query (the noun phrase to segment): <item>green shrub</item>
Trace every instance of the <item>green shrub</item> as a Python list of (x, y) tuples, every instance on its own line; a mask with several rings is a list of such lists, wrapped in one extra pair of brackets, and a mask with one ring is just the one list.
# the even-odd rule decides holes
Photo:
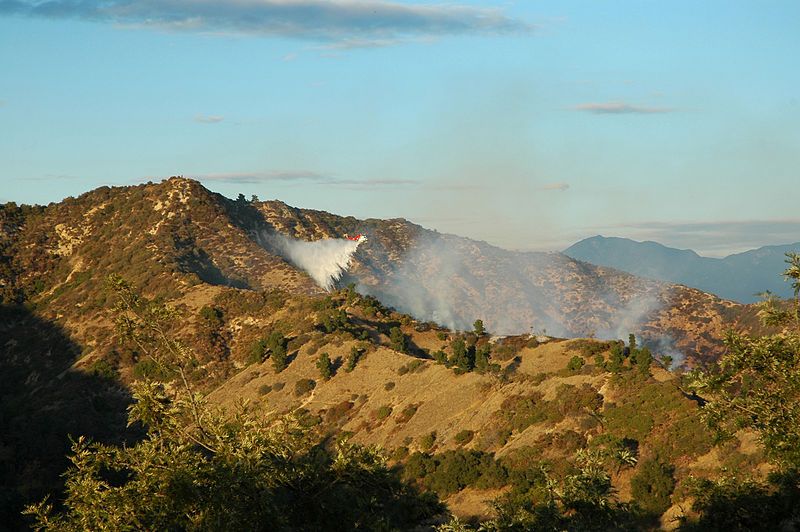
[(375, 414), (377, 419), (382, 420), (386, 418), (391, 415), (392, 411), (392, 407), (387, 405), (383, 405), (376, 410)]
[(258, 392), (260, 395), (265, 395), (271, 392), (273, 387), (268, 384), (264, 384), (260, 386), (259, 385)]
[(386, 382), (384, 386), (385, 391), (390, 391), (395, 388), (395, 383), (392, 381), (388, 381), (390, 382)]
[(640, 463), (635, 474), (631, 479), (631, 492), (634, 499), (644, 510), (657, 516), (661, 515), (671, 506), (670, 497), (675, 487), (674, 470), (673, 466), (651, 459)]
[(448, 365), (448, 361), (447, 356), (442, 350), (436, 350), (438, 351), (434, 351), (432, 355), (434, 360), (437, 364)]
[(91, 374), (107, 380), (113, 381), (118, 379), (119, 376), (117, 371), (106, 359), (98, 359), (90, 365), (89, 370)]
[(296, 381), (294, 391), (295, 395), (298, 397), (302, 396), (308, 393), (315, 388), (316, 384), (314, 380), (306, 378)]
[(474, 431), (465, 429), (458, 432), (454, 438), (455, 442), (460, 445), (464, 445), (468, 443), (473, 439), (474, 435)]
[(402, 376), (408, 373), (414, 373), (419, 372), (425, 368), (424, 360), (416, 359), (398, 368), (397, 373)]
[(570, 360), (567, 365), (567, 370), (572, 371), (570, 372), (575, 372), (579, 370), (584, 366), (585, 362), (583, 358), (579, 356), (573, 356)]
[(436, 441), (437, 435), (436, 431), (432, 431), (431, 433), (421, 436), (419, 442), (420, 447), (423, 451), (427, 451), (431, 449)]
[(408, 457), (409, 453), (409, 448), (405, 446), (401, 446), (394, 449), (390, 455), (390, 459), (393, 461), (398, 462)]
[(148, 357), (140, 360), (133, 366), (133, 374), (136, 379), (151, 379), (161, 381), (169, 381), (172, 377), (171, 373), (158, 365), (155, 361)]
[(399, 423), (405, 423), (409, 421), (417, 411), (419, 405), (413, 405), (413, 404), (405, 407), (397, 417), (396, 422)]
[(356, 346), (352, 346), (345, 367), (345, 372), (352, 372), (355, 368), (358, 362), (361, 357), (362, 353)]
[(504, 486), (508, 480), (507, 471), (503, 465), (496, 461), (492, 455), (479, 451), (459, 449), (447, 451), (441, 454), (430, 456), (420, 453), (414, 453), (404, 465), (403, 470), (404, 477), (410, 480), (417, 480), (422, 486), (442, 496), (451, 494), (471, 486), (481, 489), (498, 488)]

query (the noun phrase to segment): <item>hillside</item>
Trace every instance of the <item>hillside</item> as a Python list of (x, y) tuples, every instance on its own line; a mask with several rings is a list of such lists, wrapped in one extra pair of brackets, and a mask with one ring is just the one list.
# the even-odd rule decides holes
[(316, 240), (365, 231), (370, 239), (360, 247), (342, 284), (354, 282), (359, 290), (419, 319), (434, 321), (452, 328), (465, 329), (480, 317), (495, 334), (520, 334), (535, 331), (570, 337), (595, 335), (602, 338), (623, 338), (631, 331), (698, 361), (718, 353), (718, 339), (727, 327), (736, 325), (746, 309), (697, 290), (643, 279), (622, 272), (577, 261), (559, 253), (513, 253), (461, 237), (439, 234), (403, 220), (364, 220), (290, 207), (280, 202), (231, 201), (188, 179), (174, 178), (162, 183), (120, 188), (106, 187), (44, 207), (4, 206), (0, 218), (4, 259), (0, 265), (0, 287), (7, 301), (30, 300), (49, 317), (57, 318), (82, 344), (91, 348), (103, 326), (98, 313), (104, 302), (100, 287), (104, 275), (120, 272), (149, 293), (165, 293), (173, 299), (208, 302), (213, 288), (224, 286), (250, 290), (282, 289), (292, 293), (321, 293), (321, 289), (305, 274), (280, 256), (280, 249), (271, 249), (266, 235), (279, 233), (295, 239)]
[(721, 258), (702, 257), (693, 251), (671, 248), (651, 241), (639, 242), (624, 238), (596, 236), (579, 241), (562, 252), (575, 259), (628, 272), (641, 277), (690, 286), (716, 295), (722, 298), (750, 304), (758, 300), (757, 294), (768, 290), (781, 297), (787, 298), (792, 296), (790, 286), (780, 278), (785, 266), (785, 253), (800, 250), (800, 242), (783, 245), (767, 246)]
[[(699, 424), (696, 401), (682, 394), (678, 378), (654, 365), (652, 377), (635, 377), (630, 358), (620, 368), (608, 369), (614, 344), (590, 340), (566, 342), (556, 337), (595, 333), (616, 338), (633, 331), (650, 341), (657, 359), (667, 355), (697, 363), (716, 358), (725, 326), (751, 323), (753, 310), (692, 289), (650, 281), (555, 254), (514, 253), (456, 236), (440, 235), (403, 220), (361, 220), (290, 207), (282, 203), (229, 200), (188, 179), (174, 178), (159, 184), (100, 189), (44, 207), (0, 206), (0, 285), (3, 341), (0, 416), (7, 428), (0, 437), (2, 513), (13, 525), (21, 505), (58, 490), (71, 434), (83, 434), (102, 441), (136, 440), (138, 433), (124, 430), (124, 411), (130, 400), (126, 386), (136, 378), (173, 379), (116, 331), (117, 300), (105, 280), (118, 273), (144, 295), (169, 305), (178, 313), (169, 330), (194, 353), (189, 380), (218, 404), (229, 406), (249, 398), (249, 408), (268, 416), (293, 411), (322, 433), (351, 433), (353, 441), (384, 446), (406, 469), (406, 476), (449, 501), (456, 514), (485, 515), (493, 498), (520, 487), (513, 472), (544, 464), (568, 472), (573, 451), (588, 445), (617, 446), (634, 439), (640, 456), (670, 456), (679, 484), (694, 470), (714, 470), (734, 462), (756, 471), (762, 457), (745, 443), (735, 444), (722, 457), (712, 454), (710, 436)], [(279, 233), (295, 239), (316, 240), (367, 231), (369, 240), (359, 248), (347, 277), (339, 284), (355, 286), (327, 294), (304, 272), (282, 257), (266, 235)], [(478, 460), (500, 476), (486, 481), (439, 479), (432, 455), (454, 460)], [(468, 329), (476, 318), (482, 318), (490, 331), (522, 333), (507, 337), (458, 333), (441, 325)], [(613, 480), (623, 500), (629, 496), (631, 469), (620, 466)], [(317, 364), (323, 352), (333, 361), (332, 379), (321, 378)], [(613, 421), (598, 425), (597, 415)]]

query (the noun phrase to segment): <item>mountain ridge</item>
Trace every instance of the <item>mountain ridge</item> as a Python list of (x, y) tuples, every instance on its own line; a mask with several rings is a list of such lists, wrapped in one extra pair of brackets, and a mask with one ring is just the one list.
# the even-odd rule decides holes
[[(340, 285), (353, 283), (362, 291), (401, 311), (457, 329), (469, 329), (474, 319), (483, 319), (488, 329), (499, 334), (519, 334), (545, 330), (558, 336), (626, 337), (630, 331), (653, 341), (674, 343), (674, 348), (696, 361), (715, 357), (721, 348), (718, 339), (728, 326), (753, 324), (751, 310), (693, 289), (640, 278), (617, 270), (593, 265), (556, 253), (506, 251), (482, 242), (436, 232), (402, 219), (364, 220), (293, 207), (277, 200), (258, 202), (228, 199), (187, 178), (172, 178), (166, 181), (129, 187), (104, 187), (47, 207), (4, 206), (0, 220), (1, 239), (0, 286), (7, 300), (26, 298), (69, 321), (76, 312), (81, 318), (72, 320), (80, 331), (93, 322), (82, 317), (97, 311), (104, 299), (100, 292), (103, 275), (122, 272), (147, 291), (164, 291), (172, 298), (181, 298), (201, 284), (255, 290), (284, 290), (291, 293), (322, 294), (323, 290), (305, 273), (260, 238), (266, 231), (308, 241), (342, 237), (346, 233), (368, 232), (368, 241), (361, 245)], [(77, 297), (89, 297), (87, 302), (76, 301)]]
[(718, 295), (723, 298), (745, 303), (752, 303), (758, 300), (758, 294), (768, 290), (782, 297), (791, 297), (790, 287), (782, 281), (780, 275), (785, 267), (785, 252), (800, 250), (800, 242), (780, 245), (769, 245), (720, 258), (704, 257), (691, 250), (672, 248), (653, 241), (639, 241), (618, 237), (606, 237), (598, 235), (580, 241), (564, 250), (565, 254), (576, 259), (629, 272), (633, 274), (666, 282), (679, 283)]

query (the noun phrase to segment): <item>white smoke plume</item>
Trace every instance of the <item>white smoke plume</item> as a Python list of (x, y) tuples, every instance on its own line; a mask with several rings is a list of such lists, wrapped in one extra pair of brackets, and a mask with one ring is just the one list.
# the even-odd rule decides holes
[(280, 234), (265, 233), (260, 236), (263, 243), (294, 265), (306, 271), (320, 287), (328, 291), (332, 290), (335, 284), (349, 267), (353, 256), (361, 242), (347, 239), (326, 239), (314, 241), (307, 241), (292, 239)]

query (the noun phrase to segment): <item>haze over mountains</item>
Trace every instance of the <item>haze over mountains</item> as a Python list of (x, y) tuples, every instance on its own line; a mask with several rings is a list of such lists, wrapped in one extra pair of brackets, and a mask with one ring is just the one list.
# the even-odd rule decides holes
[(562, 252), (575, 259), (628, 272), (641, 277), (690, 286), (740, 303), (752, 303), (759, 300), (758, 294), (768, 290), (781, 297), (787, 298), (792, 296), (791, 286), (779, 275), (786, 269), (785, 253), (800, 251), (800, 241), (790, 244), (766, 246), (721, 258), (704, 257), (691, 250), (674, 249), (652, 241), (640, 242), (625, 238), (598, 236), (579, 241)]

